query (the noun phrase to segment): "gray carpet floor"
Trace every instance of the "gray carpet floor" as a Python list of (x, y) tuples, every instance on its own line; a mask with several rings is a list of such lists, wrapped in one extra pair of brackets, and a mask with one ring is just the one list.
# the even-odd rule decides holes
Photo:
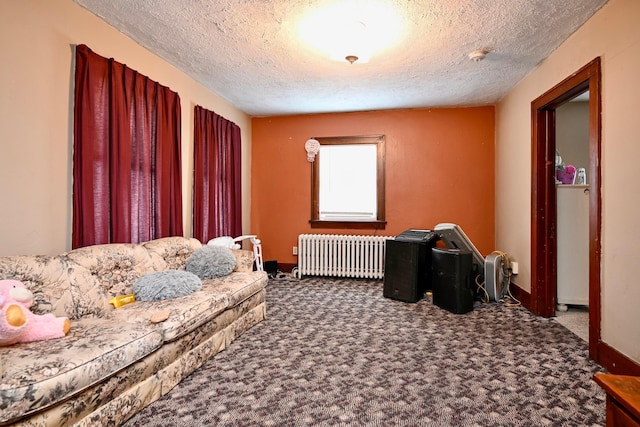
[(567, 311), (556, 311), (556, 317), (553, 319), (588, 343), (589, 337), (589, 311), (588, 307), (582, 306), (569, 306)]
[(588, 358), (588, 344), (555, 321), (534, 316), (524, 308), (477, 302), (470, 314), (456, 315), (437, 307), (427, 298), (414, 304), (383, 298), (381, 281), (309, 278), (301, 280), (271, 280), (267, 289), (267, 319), (252, 328), (174, 388), (171, 392), (130, 419), (125, 426), (503, 426), (601, 426), (605, 424), (605, 395), (592, 380), (593, 374), (605, 371)]

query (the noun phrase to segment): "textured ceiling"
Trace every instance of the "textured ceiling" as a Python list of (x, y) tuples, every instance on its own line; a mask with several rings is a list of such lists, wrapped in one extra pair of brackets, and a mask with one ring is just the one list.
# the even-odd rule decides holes
[[(342, 0), (74, 0), (79, 4), (248, 114), (258, 116), (430, 107), (465, 106), (494, 104), (600, 8), (607, 0)], [(303, 19), (325, 8), (348, 4), (353, 6), (341, 16), (363, 23), (377, 35), (398, 34), (399, 38), (364, 62), (335, 61), (304, 42), (300, 34)], [(366, 15), (378, 6), (390, 8), (378, 14), (384, 17), (384, 28), (376, 29), (375, 18)], [(337, 17), (323, 28), (334, 34), (345, 26)], [(489, 50), (484, 61), (469, 60), (469, 53), (478, 49)], [(397, 32), (393, 19), (400, 21), (401, 29)], [(97, 52), (106, 56), (115, 56), (110, 52)]]

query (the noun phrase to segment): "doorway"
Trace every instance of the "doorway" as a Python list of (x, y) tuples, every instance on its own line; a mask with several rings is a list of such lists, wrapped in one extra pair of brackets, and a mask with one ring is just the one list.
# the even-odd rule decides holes
[(531, 252), (532, 256), (531, 299), (531, 310), (534, 314), (546, 317), (554, 316), (556, 308), (557, 278), (557, 212), (555, 163), (556, 155), (555, 124), (557, 108), (570, 100), (587, 91), (589, 92), (589, 164), (587, 168), (587, 182), (589, 186), (589, 275), (589, 356), (598, 363), (598, 345), (600, 338), (601, 303), (600, 299), (601, 215), (600, 161), (601, 131), (601, 68), (600, 57), (592, 61), (532, 102), (532, 207)]
[(589, 93), (588, 91), (556, 108), (555, 120), (556, 134), (556, 192), (557, 230), (556, 249), (557, 253), (556, 298), (556, 321), (588, 343), (588, 305), (589, 289), (588, 267), (589, 235), (588, 231), (589, 199), (590, 190), (586, 180), (586, 169), (589, 164)]

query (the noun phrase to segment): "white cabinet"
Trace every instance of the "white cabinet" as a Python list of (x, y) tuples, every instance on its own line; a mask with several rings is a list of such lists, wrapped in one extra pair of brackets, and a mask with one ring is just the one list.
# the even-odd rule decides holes
[(587, 306), (589, 302), (589, 194), (588, 185), (557, 185), (557, 304), (562, 305), (570, 304)]

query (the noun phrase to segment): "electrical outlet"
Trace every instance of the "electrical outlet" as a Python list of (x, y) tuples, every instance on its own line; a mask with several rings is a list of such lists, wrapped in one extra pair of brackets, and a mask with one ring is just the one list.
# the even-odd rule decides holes
[(293, 246), (292, 254), (294, 255), (298, 255), (298, 248), (297, 246)]
[(511, 262), (511, 267), (513, 276), (518, 274), (518, 263), (516, 262)]

